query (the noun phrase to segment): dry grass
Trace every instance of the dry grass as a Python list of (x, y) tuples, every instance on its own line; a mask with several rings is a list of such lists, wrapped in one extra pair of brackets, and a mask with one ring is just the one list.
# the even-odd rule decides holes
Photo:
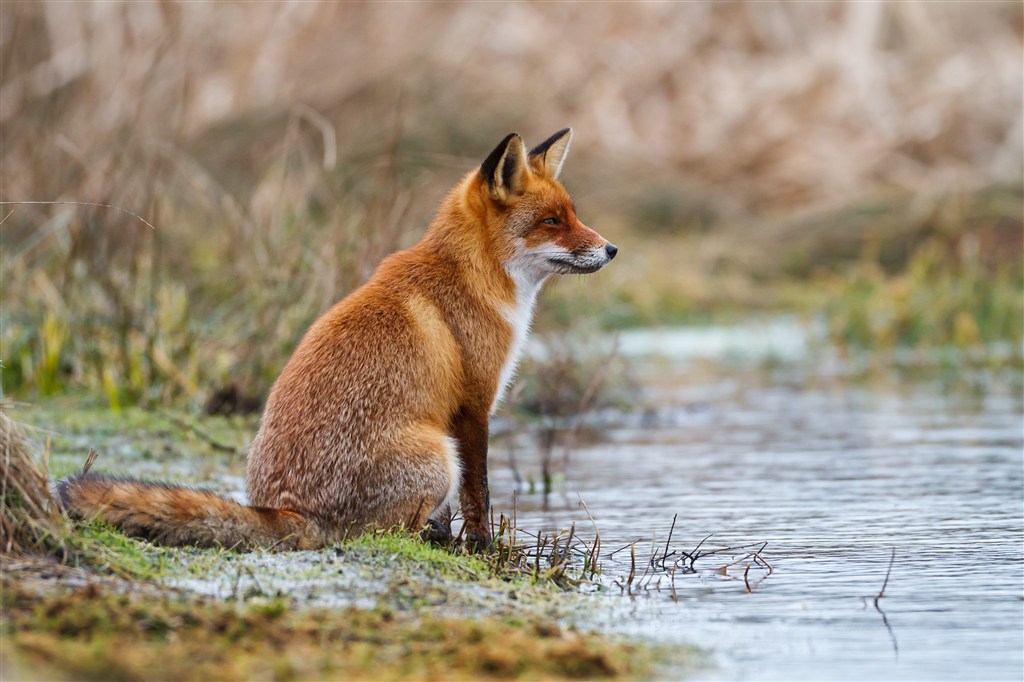
[(60, 513), (57, 504), (50, 494), (45, 468), (40, 470), (38, 456), (16, 423), (0, 410), (0, 555), (18, 555), (31, 552), (54, 553), (64, 551), (64, 541), (68, 532), (67, 522)]
[[(260, 396), (314, 316), (367, 277), (383, 255), (418, 238), (443, 192), (505, 133), (516, 128), (534, 139), (568, 123), (579, 133), (566, 175), (586, 221), (623, 246), (622, 257), (588, 287), (561, 287), (548, 298), (557, 306), (583, 302), (575, 314), (601, 314), (609, 324), (670, 319), (737, 303), (747, 307), (776, 306), (779, 297), (763, 281), (811, 264), (829, 269), (834, 253), (857, 253), (875, 230), (892, 228), (895, 241), (914, 249), (919, 221), (862, 222), (830, 219), (868, 199), (895, 196), (895, 205), (941, 205), (994, 185), (1021, 182), (1022, 12), (1019, 3), (668, 3), (662, 4), (154, 3), (16, 3), (0, 6), (0, 201), (83, 201), (92, 205), (4, 205), (0, 235), (0, 293), (3, 390), (48, 394), (78, 387), (105, 394), (110, 405), (203, 399), (217, 389), (233, 387), (246, 396)], [(1019, 200), (1000, 210), (1020, 234)]]

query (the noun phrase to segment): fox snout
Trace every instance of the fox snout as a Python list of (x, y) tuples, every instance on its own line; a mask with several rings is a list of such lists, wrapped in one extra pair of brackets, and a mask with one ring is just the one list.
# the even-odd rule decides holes
[(574, 207), (569, 210), (564, 226), (549, 235), (551, 240), (547, 245), (547, 254), (554, 274), (587, 274), (595, 272), (609, 263), (618, 252), (618, 247), (607, 240), (597, 232), (584, 224), (576, 218)]
[(555, 274), (589, 274), (601, 269), (611, 261), (617, 253), (618, 247), (608, 241), (604, 245), (578, 252), (566, 252), (550, 256), (549, 259)]

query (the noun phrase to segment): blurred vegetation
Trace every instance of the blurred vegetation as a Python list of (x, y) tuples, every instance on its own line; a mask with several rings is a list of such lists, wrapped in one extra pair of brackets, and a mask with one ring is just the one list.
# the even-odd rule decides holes
[(0, 378), (7, 397), (49, 396), (77, 389), (103, 394), (112, 407), (204, 401), (216, 392), (262, 397), (307, 326), (329, 305), (366, 279), (384, 255), (417, 241), (445, 190), (513, 128), (534, 141), (569, 123), (578, 133), (564, 176), (585, 220), (623, 248), (614, 265), (596, 276), (557, 283), (541, 302), (538, 329), (560, 330), (585, 317), (607, 327), (711, 321), (791, 309), (825, 318), (831, 338), (840, 345), (872, 349), (1006, 346), (1019, 363), (1022, 331), (1022, 9), (1019, 3), (768, 3), (644, 5), (438, 4), (6, 3), (0, 9), (0, 201), (85, 202), (114, 206), (5, 204), (0, 219)]
[(977, 232), (971, 231), (952, 238), (932, 235), (912, 251), (905, 264), (890, 275), (878, 258), (865, 257), (842, 275), (823, 278), (824, 291), (829, 298), (824, 307), (830, 337), (840, 343), (854, 346), (892, 348), (899, 346), (970, 349), (1004, 343), (1003, 357), (1019, 355), (1024, 321), (1024, 280), (1013, 240), (1007, 240), (1006, 251), (982, 253)]

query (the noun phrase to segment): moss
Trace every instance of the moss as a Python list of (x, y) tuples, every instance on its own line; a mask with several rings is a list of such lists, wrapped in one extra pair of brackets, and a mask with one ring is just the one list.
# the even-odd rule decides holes
[(128, 537), (116, 529), (99, 521), (86, 521), (77, 525), (73, 535), (69, 541), (77, 548), (78, 564), (96, 571), (109, 572), (125, 577), (151, 579), (165, 575), (176, 563), (173, 550), (157, 547), (143, 541)]
[(423, 541), (417, 535), (399, 530), (363, 534), (341, 545), (338, 551), (345, 552), (353, 552), (369, 559), (384, 559), (408, 567), (415, 567), (418, 572), (426, 572), (428, 576), (449, 578), (459, 580), (484, 580), (491, 576), (491, 567), (480, 557), (446, 549)]
[(98, 583), (38, 598), (5, 577), (3, 595), (3, 635), (27, 671), (45, 663), (44, 677), (59, 675), (71, 679), (223, 679), (423, 679), (427, 678), (470, 679), (488, 678), (567, 679), (642, 677), (651, 672), (651, 651), (635, 645), (568, 630), (554, 624), (531, 620), (525, 622), (489, 617), (472, 620), (352, 608), (340, 610), (296, 609), (283, 600), (237, 607), (203, 599), (119, 593)]

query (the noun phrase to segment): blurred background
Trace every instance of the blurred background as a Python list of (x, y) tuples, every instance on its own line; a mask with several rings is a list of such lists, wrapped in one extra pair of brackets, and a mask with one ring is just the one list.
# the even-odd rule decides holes
[(0, 289), (3, 392), (14, 399), (81, 391), (103, 395), (111, 405), (204, 402), (219, 393), (259, 401), (311, 320), (368, 277), (383, 256), (420, 238), (443, 194), (512, 130), (534, 144), (566, 125), (576, 129), (563, 177), (585, 221), (622, 248), (614, 266), (585, 280), (566, 278), (544, 294), (537, 327), (544, 331), (709, 323), (790, 312), (822, 326), (829, 344), (883, 355), (895, 349), (959, 349), (973, 361), (1020, 368), (1023, 303), (1022, 4), (913, 1), (886, 3), (460, 3), (6, 2), (0, 5)]

